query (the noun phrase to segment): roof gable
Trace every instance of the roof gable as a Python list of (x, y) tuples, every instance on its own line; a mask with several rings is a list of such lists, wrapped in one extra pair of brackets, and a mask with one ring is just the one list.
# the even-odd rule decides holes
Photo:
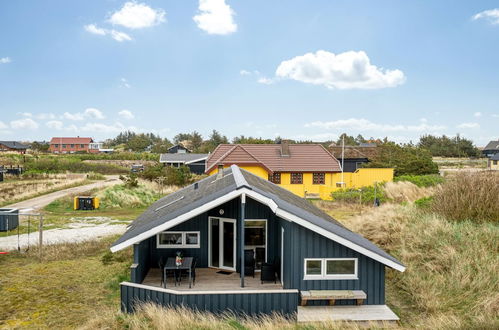
[(485, 147), (483, 150), (498, 150), (499, 148), (499, 141), (490, 141)]
[(92, 138), (88, 137), (53, 137), (50, 142), (50, 144), (87, 144), (92, 143), (94, 142)]
[(405, 267), (396, 259), (360, 235), (352, 232), (321, 210), (316, 207), (306, 200), (276, 185), (234, 165), (228, 170), (224, 170), (222, 178), (213, 175), (163, 198), (156, 202), (132, 223), (126, 233), (112, 245), (111, 250), (114, 252), (153, 236), (158, 233), (190, 219), (228, 201), (244, 195), (270, 207), (278, 216), (289, 221), (295, 222), (303, 226), (397, 270), (404, 271)]

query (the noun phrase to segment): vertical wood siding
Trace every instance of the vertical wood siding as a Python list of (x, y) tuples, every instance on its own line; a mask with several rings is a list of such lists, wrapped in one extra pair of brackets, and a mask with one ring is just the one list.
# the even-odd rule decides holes
[(125, 282), (120, 284), (121, 298), (121, 311), (129, 313), (133, 312), (138, 304), (148, 302), (152, 302), (164, 306), (183, 306), (194, 310), (211, 312), (218, 314), (230, 311), (236, 314), (243, 315), (253, 315), (279, 313), (286, 316), (294, 318), (297, 312), (298, 298), (298, 292), (280, 292), (278, 291), (270, 293), (226, 293), (194, 294), (170, 293), (152, 288), (149, 289), (132, 286)]

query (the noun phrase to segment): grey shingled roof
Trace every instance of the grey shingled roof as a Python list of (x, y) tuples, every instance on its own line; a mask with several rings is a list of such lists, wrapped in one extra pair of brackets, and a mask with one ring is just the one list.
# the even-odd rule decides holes
[(195, 189), (194, 184), (182, 189), (159, 200), (153, 204), (131, 224), (126, 233), (115, 242), (112, 246), (120, 244), (156, 227), (174, 219), (207, 203), (243, 187), (250, 189), (257, 193), (273, 200), (277, 205), (281, 209), (351, 242), (399, 265), (403, 266), (399, 261), (360, 235), (349, 230), (326, 213), (315, 206), (309, 201), (296, 195), (289, 191), (238, 167), (234, 165), (229, 169), (224, 170), (223, 177), (217, 179), (217, 173), (197, 182), (199, 188)]
[(499, 148), (499, 141), (490, 141), (484, 148), (483, 150), (498, 150)]
[(28, 149), (28, 146), (18, 142), (14, 141), (0, 141), (0, 144), (4, 145), (9, 148), (14, 149), (18, 149), (23, 150)]
[(186, 163), (198, 160), (206, 160), (209, 155), (210, 154), (203, 154), (183, 153), (166, 153), (160, 155), (160, 162), (163, 163)]
[(499, 160), (499, 153), (494, 154), (491, 158), (490, 156), (490, 160)]

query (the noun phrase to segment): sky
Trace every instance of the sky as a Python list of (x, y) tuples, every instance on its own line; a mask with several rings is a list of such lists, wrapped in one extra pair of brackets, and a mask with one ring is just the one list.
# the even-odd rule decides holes
[(316, 141), (335, 140), (342, 132), (367, 137), (387, 137), (398, 142), (417, 142), (422, 134), (461, 135), (471, 139), (480, 147), (499, 136), (499, 4), (495, 1), (424, 1), (290, 0), (282, 1), (202, 0), (92, 1), (66, 0), (28, 1), (0, 0), (0, 140), (48, 140), (53, 136), (89, 136), (99, 140), (116, 136), (120, 131), (151, 132), (170, 139), (178, 133), (196, 130), (207, 137), (214, 128), (230, 138), (241, 135), (268, 138), (277, 137)]

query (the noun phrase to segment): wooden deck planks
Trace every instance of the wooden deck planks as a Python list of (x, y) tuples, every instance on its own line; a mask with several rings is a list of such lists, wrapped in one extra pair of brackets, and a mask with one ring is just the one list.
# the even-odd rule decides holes
[(299, 306), (297, 318), (298, 322), (315, 322), (336, 320), (337, 321), (399, 321), (398, 316), (386, 305), (373, 305), (351, 306), (343, 306)]

